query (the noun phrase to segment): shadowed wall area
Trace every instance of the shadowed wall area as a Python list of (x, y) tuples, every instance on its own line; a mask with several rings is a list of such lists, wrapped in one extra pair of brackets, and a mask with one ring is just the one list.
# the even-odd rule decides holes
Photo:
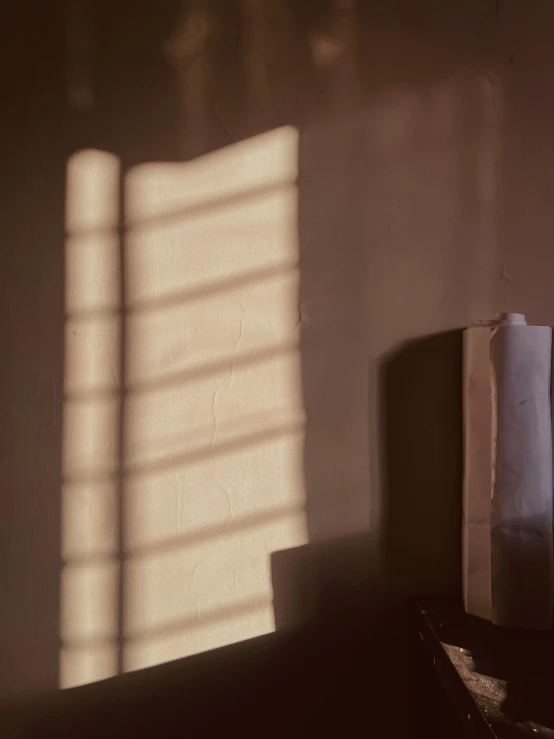
[[(377, 729), (388, 697), (406, 706), (397, 722), (409, 731), (411, 710), (409, 634), (400, 603), (415, 592), (458, 593), (461, 468), (459, 329), (502, 310), (522, 310), (531, 323), (554, 324), (554, 302), (550, 299), (553, 149), (551, 144), (554, 10), (547, 3), (498, 0), (465, 3), (341, 0), (175, 0), (119, 2), (79, 0), (66, 4), (21, 2), (4, 19), (0, 305), (3, 357), (0, 364), (2, 492), (2, 698), (6, 715), (25, 736), (124, 733), (139, 725), (168, 734), (201, 725), (218, 704), (220, 727), (234, 721), (255, 735), (259, 710), (278, 737), (287, 729), (305, 736), (335, 722), (339, 730)], [(105, 724), (120, 695), (120, 718)]]

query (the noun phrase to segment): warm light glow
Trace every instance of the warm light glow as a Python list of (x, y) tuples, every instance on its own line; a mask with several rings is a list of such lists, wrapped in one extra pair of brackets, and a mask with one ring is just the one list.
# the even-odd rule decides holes
[[(104, 472), (117, 466), (120, 314), (114, 311), (119, 303), (119, 247), (117, 234), (120, 172), (118, 158), (104, 152), (89, 150), (74, 155), (67, 165), (66, 246), (66, 305), (64, 405), (62, 536), (62, 556), (73, 561), (62, 569), (60, 638), (62, 645), (60, 660), (61, 687), (67, 687), (111, 676), (116, 672), (115, 640), (117, 619), (117, 487), (113, 480), (101, 479)], [(101, 636), (108, 641), (100, 648), (73, 648), (70, 643), (78, 636), (88, 638)], [(111, 396), (96, 398), (93, 391), (99, 387), (111, 389)], [(102, 562), (90, 565), (89, 558), (104, 555)], [(90, 393), (84, 401), (73, 396), (84, 391)], [(86, 476), (87, 482), (76, 484), (72, 479)], [(91, 308), (99, 311), (86, 315)]]
[(306, 542), (302, 465), (303, 413), (300, 387), (297, 228), (297, 132), (286, 126), (187, 163), (151, 163), (134, 168), (121, 179), (118, 158), (99, 151), (82, 151), (69, 160), (67, 174), (67, 234), (66, 359), (63, 468), (64, 473), (61, 662), (62, 687), (84, 683), (241, 640), (273, 630), (270, 553)]
[[(127, 561), (125, 669), (135, 669), (261, 634), (274, 629), (269, 561), (271, 552), (306, 542), (301, 454), (303, 418), (298, 350), (297, 259), (297, 132), (289, 127), (269, 132), (188, 163), (143, 165), (130, 172), (125, 183), (128, 279), (128, 388), (127, 415), (126, 460), (130, 470), (145, 468), (145, 474), (130, 474), (127, 479), (126, 548), (132, 551), (177, 537), (190, 545)], [(221, 286), (200, 298), (186, 299), (200, 284)], [(207, 528), (221, 531), (212, 537), (195, 539), (195, 532)], [(290, 511), (282, 517), (264, 517), (264, 513), (281, 509)], [(154, 305), (164, 303), (164, 310), (137, 310), (138, 306)], [(240, 274), (254, 276), (237, 285)], [(245, 522), (258, 518), (256, 526)]]

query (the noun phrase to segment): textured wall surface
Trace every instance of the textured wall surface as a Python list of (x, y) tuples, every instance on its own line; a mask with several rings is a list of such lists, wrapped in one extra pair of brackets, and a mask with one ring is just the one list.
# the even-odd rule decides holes
[[(77, 685), (267, 633), (274, 628), (274, 604), (295, 552), (339, 538), (367, 537), (373, 555), (366, 563), (376, 586), (397, 595), (457, 589), (461, 468), (459, 328), (504, 309), (525, 312), (529, 322), (552, 324), (554, 109), (548, 92), (554, 71), (554, 10), (543, 2), (408, 3), (254, 1), (140, 2), (82, 2), (21, 10), (6, 22), (6, 108), (0, 282), (3, 357), (0, 365), (2, 517), (2, 651), (4, 695)], [(285, 591), (299, 602), (279, 605), (295, 619), (312, 612), (315, 585)], [(350, 571), (349, 558), (338, 551), (334, 563), (337, 580)], [(272, 554), (292, 549), (284, 571), (272, 571)]]

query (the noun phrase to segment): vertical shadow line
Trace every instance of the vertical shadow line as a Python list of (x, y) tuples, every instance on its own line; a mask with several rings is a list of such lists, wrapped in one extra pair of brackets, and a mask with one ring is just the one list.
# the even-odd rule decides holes
[(119, 272), (119, 291), (120, 313), (119, 338), (119, 388), (117, 418), (118, 427), (117, 448), (116, 510), (117, 520), (117, 548), (116, 555), (118, 568), (116, 598), (117, 624), (116, 647), (117, 653), (116, 666), (117, 674), (124, 673), (124, 640), (125, 618), (125, 564), (124, 559), (125, 535), (125, 474), (124, 470), (125, 454), (125, 418), (127, 329), (126, 320), (127, 291), (126, 286), (125, 197), (125, 168), (122, 164), (120, 171), (118, 197), (119, 203), (118, 226), (119, 260), (118, 268)]

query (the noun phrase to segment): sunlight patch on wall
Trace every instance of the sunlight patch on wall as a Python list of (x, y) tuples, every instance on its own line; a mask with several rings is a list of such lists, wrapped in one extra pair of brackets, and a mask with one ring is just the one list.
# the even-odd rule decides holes
[[(108, 677), (116, 673), (117, 585), (118, 578), (117, 547), (117, 490), (114, 480), (105, 479), (105, 471), (117, 467), (120, 311), (119, 306), (119, 240), (118, 236), (120, 167), (117, 157), (101, 151), (85, 150), (74, 155), (67, 164), (66, 232), (66, 309), (65, 340), (62, 525), (62, 555), (64, 562), (61, 575), (60, 673), (61, 687), (68, 687)], [(110, 395), (96, 396), (97, 388), (110, 389)], [(103, 645), (88, 645), (89, 640), (103, 639)]]
[[(124, 669), (138, 669), (274, 630), (269, 556), (274, 551), (306, 542), (301, 451), (304, 421), (300, 389), (297, 230), (297, 132), (286, 126), (187, 163), (156, 163), (136, 167), (125, 179), (125, 200), (128, 321), (127, 328), (125, 463), (126, 467), (125, 550), (131, 553), (125, 564), (125, 598)], [(133, 558), (132, 551), (159, 547), (151, 556)], [(197, 537), (200, 530), (214, 531), (213, 536)], [(175, 546), (163, 547), (164, 541), (176, 541)]]
[(297, 133), (284, 127), (187, 163), (151, 163), (122, 174), (118, 157), (99, 151), (79, 151), (67, 166), (66, 321), (64, 402), (61, 641), (60, 654), (61, 687), (74, 686), (239, 641), (274, 629), (269, 555), (274, 551), (306, 543), (302, 456), (304, 417), (300, 391), (297, 225)]

